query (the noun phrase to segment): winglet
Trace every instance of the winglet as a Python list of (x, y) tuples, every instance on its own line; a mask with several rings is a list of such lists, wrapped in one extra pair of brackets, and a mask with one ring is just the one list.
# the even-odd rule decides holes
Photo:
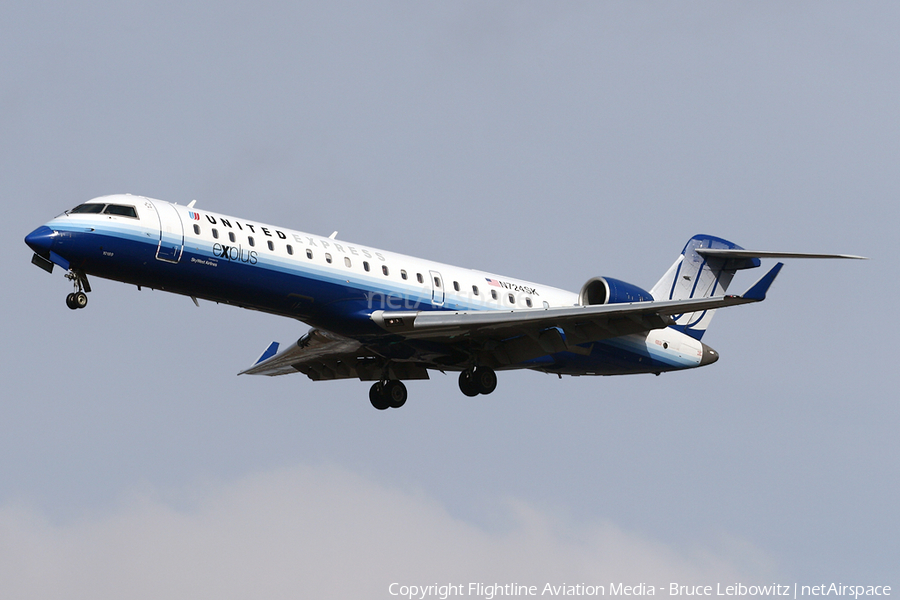
[(279, 347), (279, 343), (273, 341), (268, 347), (254, 364), (255, 365), (259, 364), (275, 355), (277, 352)]
[(774, 267), (746, 292), (742, 296), (743, 299), (761, 301), (765, 299), (767, 291), (783, 266), (783, 263), (779, 262)]

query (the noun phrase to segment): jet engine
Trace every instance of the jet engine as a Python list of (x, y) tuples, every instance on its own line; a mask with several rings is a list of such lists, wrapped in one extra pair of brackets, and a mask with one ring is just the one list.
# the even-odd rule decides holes
[(586, 282), (579, 293), (579, 303), (584, 306), (649, 301), (653, 300), (652, 295), (647, 291), (635, 285), (609, 277), (594, 277)]

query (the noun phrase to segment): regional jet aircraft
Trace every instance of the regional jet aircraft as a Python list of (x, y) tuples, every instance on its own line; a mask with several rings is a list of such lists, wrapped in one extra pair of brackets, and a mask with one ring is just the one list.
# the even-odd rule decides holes
[(274, 341), (243, 374), (276, 375), (301, 372), (314, 381), (351, 378), (374, 382), (369, 391), (370, 403), (379, 410), (402, 407), (408, 397), (404, 380), (429, 379), (429, 370), (459, 372), (459, 389), (467, 396), (492, 393), (497, 385), (497, 371), (525, 368), (560, 375), (606, 375), (669, 372), (712, 364), (720, 356), (701, 340), (716, 309), (761, 301), (783, 264), (779, 262), (742, 295), (725, 295), (735, 271), (760, 267), (760, 258), (863, 258), (858, 256), (748, 251), (724, 239), (708, 235), (691, 237), (673, 265), (649, 291), (610, 277), (592, 277), (575, 293), (511, 277), (419, 259), (336, 239), (336, 233), (326, 237), (234, 217), (139, 196), (115, 195), (93, 199), (61, 214), (24, 238), (34, 253), (32, 262), (50, 273), (58, 265), (75, 287), (65, 300), (72, 310), (86, 307), (90, 275), (187, 296), (285, 316), (307, 323), (312, 329), (284, 348)]

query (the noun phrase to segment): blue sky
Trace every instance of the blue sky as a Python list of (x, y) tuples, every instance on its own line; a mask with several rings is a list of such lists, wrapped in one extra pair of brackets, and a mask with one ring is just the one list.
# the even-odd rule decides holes
[[(390, 581), (577, 581), (857, 583), (898, 585), (900, 468), (894, 351), (900, 136), (898, 9), (891, 3), (351, 3), (33, 3), (10, 5), (0, 26), (0, 185), (4, 206), (3, 380), (7, 391), (0, 406), (0, 586), (3, 597), (193, 597), (385, 597)], [(694, 233), (717, 234), (748, 248), (862, 254), (869, 262), (791, 261), (762, 304), (720, 311), (704, 340), (723, 356), (717, 364), (694, 372), (643, 377), (562, 379), (530, 372), (504, 373), (491, 397), (465, 398), (450, 375), (413, 383), (403, 411), (374, 412), (364, 382), (314, 383), (303, 377), (235, 377), (272, 341), (291, 342), (307, 330), (303, 323), (97, 280), (86, 311), (66, 309), (67, 281), (32, 267), (22, 238), (43, 221), (93, 196), (130, 192), (326, 235), (338, 229), (341, 239), (576, 290), (591, 277), (604, 274), (650, 288)], [(738, 292), (755, 281), (751, 272), (733, 283)]]

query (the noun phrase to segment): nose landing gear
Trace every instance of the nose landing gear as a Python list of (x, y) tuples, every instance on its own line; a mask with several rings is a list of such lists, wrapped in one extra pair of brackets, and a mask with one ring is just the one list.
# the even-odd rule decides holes
[(75, 309), (84, 308), (87, 304), (87, 296), (84, 292), (80, 291), (79, 292), (67, 294), (66, 303), (69, 308), (74, 310)]
[(66, 273), (65, 277), (73, 282), (75, 288), (74, 292), (67, 295), (66, 300), (67, 305), (71, 310), (83, 308), (87, 305), (88, 301), (86, 293), (91, 291), (90, 285), (88, 281), (85, 273), (73, 269)]

